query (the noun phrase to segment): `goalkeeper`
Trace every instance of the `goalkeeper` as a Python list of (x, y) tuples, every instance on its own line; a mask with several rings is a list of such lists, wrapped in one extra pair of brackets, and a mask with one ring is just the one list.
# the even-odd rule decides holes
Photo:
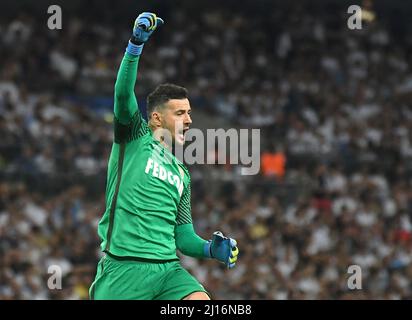
[[(89, 290), (91, 299), (165, 299), (169, 300), (186, 299), (209, 299), (209, 295), (202, 285), (188, 272), (182, 267), (176, 254), (176, 248), (184, 255), (200, 258), (215, 258), (231, 269), (237, 260), (238, 250), (235, 239), (225, 237), (219, 232), (215, 232), (210, 240), (204, 240), (195, 233), (192, 223), (190, 200), (190, 176), (186, 166), (173, 155), (173, 145), (184, 145), (185, 134), (191, 123), (191, 109), (186, 89), (172, 84), (159, 85), (147, 98), (148, 122), (144, 120), (139, 110), (134, 92), (139, 59), (145, 44), (154, 31), (163, 24), (163, 20), (152, 13), (145, 12), (139, 15), (135, 21), (134, 28), (119, 69), (115, 87), (114, 112), (114, 142), (109, 160), (106, 193), (106, 209), (98, 225), (98, 234), (102, 241), (101, 249), (106, 253), (99, 262), (95, 279)], [(155, 138), (157, 132), (170, 132), (170, 139)]]

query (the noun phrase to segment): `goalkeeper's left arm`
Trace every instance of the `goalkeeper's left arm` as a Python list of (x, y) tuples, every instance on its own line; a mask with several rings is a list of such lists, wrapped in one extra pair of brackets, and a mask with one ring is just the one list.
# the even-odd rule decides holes
[(235, 265), (239, 251), (235, 240), (230, 238), (224, 237), (222, 233), (218, 232), (214, 232), (212, 239), (207, 241), (198, 236), (195, 231), (193, 226), (191, 217), (190, 194), (190, 183), (187, 191), (183, 193), (182, 197), (179, 204), (177, 219), (177, 225), (175, 229), (176, 248), (185, 255), (200, 258), (214, 258), (225, 264), (229, 268), (233, 268)]

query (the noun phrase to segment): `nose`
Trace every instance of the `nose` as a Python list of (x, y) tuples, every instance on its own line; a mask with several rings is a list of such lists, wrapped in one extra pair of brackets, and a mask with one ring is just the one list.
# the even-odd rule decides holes
[(190, 114), (186, 114), (186, 116), (184, 122), (185, 125), (189, 125), (193, 122), (192, 121)]

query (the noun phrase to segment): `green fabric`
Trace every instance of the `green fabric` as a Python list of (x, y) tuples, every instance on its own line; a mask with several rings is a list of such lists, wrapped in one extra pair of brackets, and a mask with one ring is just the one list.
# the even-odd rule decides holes
[(138, 64), (140, 56), (135, 56), (125, 53), (123, 58), (118, 72), (117, 79), (115, 85), (115, 90), (114, 113), (115, 117), (123, 124), (127, 125), (130, 121), (135, 113), (139, 110), (136, 98), (134, 94), (134, 89), (136, 81), (137, 76)]
[(164, 147), (153, 137), (151, 132), (137, 107), (134, 91), (137, 70), (138, 58), (126, 53), (121, 63), (115, 87), (115, 101), (114, 112), (116, 117), (115, 126), (115, 139), (109, 159), (106, 192), (106, 209), (99, 223), (98, 230), (102, 250), (118, 256), (136, 257), (155, 260), (168, 260), (177, 259), (176, 250), (175, 229), (177, 225), (191, 223), (190, 192), (190, 175), (187, 169), (169, 150)]
[(195, 232), (192, 224), (177, 225), (175, 232), (176, 242), (177, 249), (185, 255), (193, 257), (200, 257), (198, 258), (204, 257), (204, 247), (207, 241), (198, 236)]
[(180, 200), (178, 208), (177, 221), (177, 225), (190, 224), (192, 223), (191, 212), (191, 196), (190, 175), (189, 177), (188, 186), (186, 190), (184, 192)]
[(178, 261), (162, 263), (151, 263), (131, 261), (120, 261), (108, 256), (101, 259), (98, 265), (97, 273), (94, 281), (89, 290), (90, 299), (103, 300), (178, 300), (183, 298), (194, 292), (204, 292), (208, 294), (204, 288), (190, 273), (183, 269)]
[(144, 120), (138, 106), (134, 91), (136, 81), (139, 58), (141, 56), (135, 56), (125, 53), (119, 69), (115, 86), (114, 113), (114, 128), (115, 142), (118, 143), (129, 142), (139, 138), (146, 134), (150, 133), (150, 130), (145, 119)]

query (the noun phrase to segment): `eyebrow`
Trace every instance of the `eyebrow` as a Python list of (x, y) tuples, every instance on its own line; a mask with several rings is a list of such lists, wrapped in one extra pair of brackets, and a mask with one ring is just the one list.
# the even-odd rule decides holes
[(181, 112), (186, 112), (187, 111), (188, 113), (191, 112), (191, 108), (187, 110), (186, 109), (178, 109), (174, 112), (176, 113)]

